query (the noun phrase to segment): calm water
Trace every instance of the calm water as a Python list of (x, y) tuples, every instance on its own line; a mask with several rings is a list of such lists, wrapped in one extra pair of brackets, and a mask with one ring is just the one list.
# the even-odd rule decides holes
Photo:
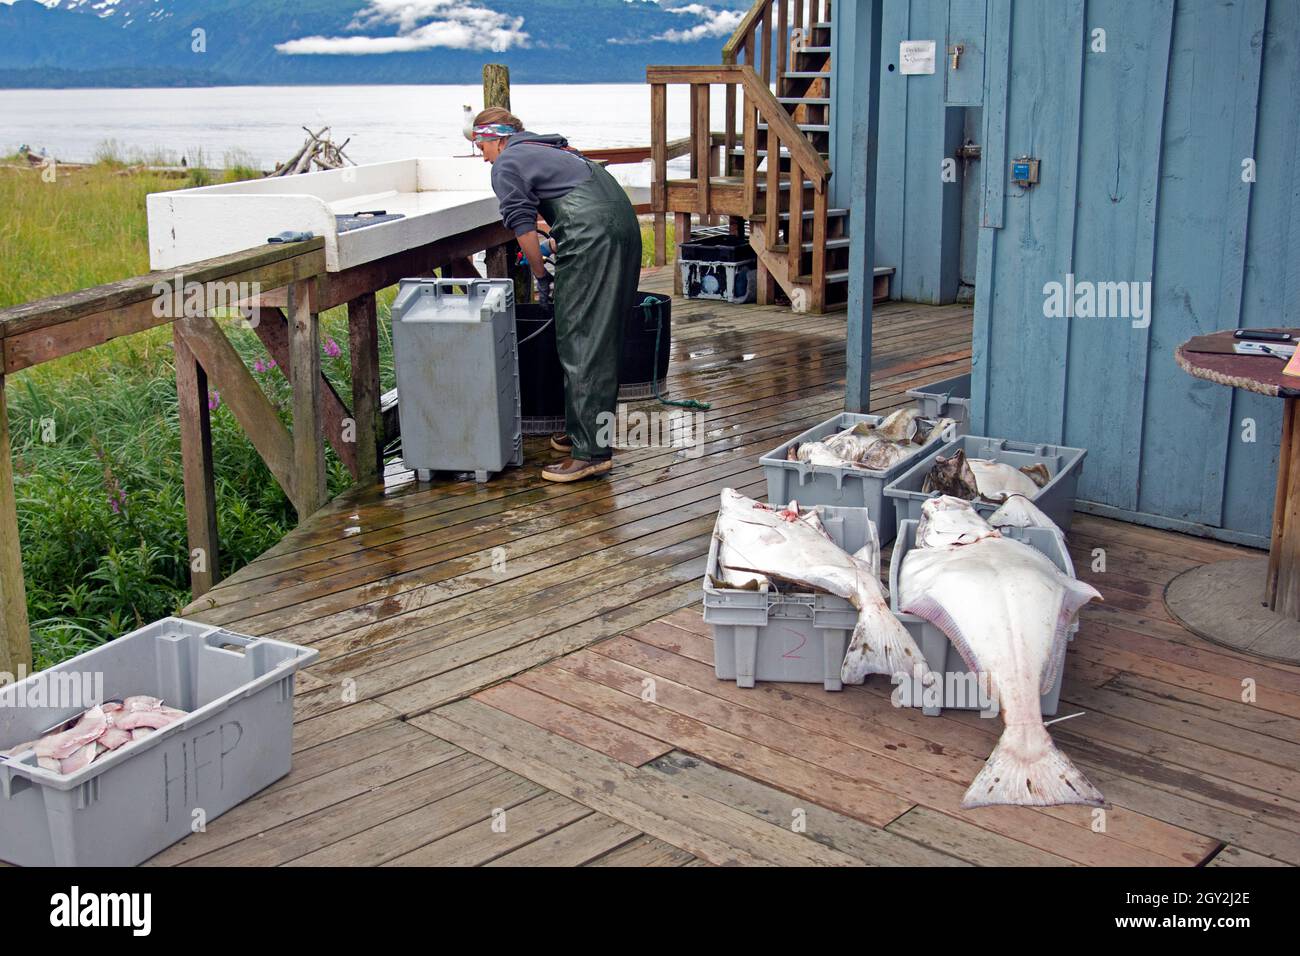
[[(165, 152), (195, 162), (200, 152), (206, 165), (223, 165), (240, 155), (266, 170), (295, 153), (306, 137), (301, 126), (330, 126), (335, 143), (351, 138), (345, 152), (358, 164), (421, 155), (464, 155), (470, 148), (462, 134), (464, 104), (479, 108), (482, 89), (477, 86), (354, 86), (346, 87), (228, 87), (189, 89), (0, 90), (0, 150), (7, 152), (24, 143), (66, 162), (89, 161), (104, 141), (115, 141), (121, 154)], [(512, 108), (534, 131), (563, 133), (578, 147), (649, 144), (649, 87), (644, 84), (603, 85), (515, 85), (512, 90)], [(684, 136), (690, 130), (687, 88), (669, 87), (669, 138)], [(617, 166), (612, 171), (627, 182), (648, 184), (648, 166)], [(722, 129), (721, 98), (714, 96), (714, 129)]]

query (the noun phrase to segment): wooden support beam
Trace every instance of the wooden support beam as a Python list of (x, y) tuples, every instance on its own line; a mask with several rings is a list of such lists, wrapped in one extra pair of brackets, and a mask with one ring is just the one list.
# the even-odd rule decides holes
[(757, 136), (755, 108), (748, 97), (742, 97), (744, 158), (743, 163), (743, 183), (744, 201), (746, 208), (745, 218), (751, 218), (758, 212), (757, 189)]
[[(689, 241), (691, 234), (691, 213), (679, 212), (675, 214), (675, 242), (679, 247), (681, 243)], [(679, 267), (674, 269), (674, 293), (679, 296), (683, 294), (681, 271)]]
[(484, 108), (499, 107), (509, 111), (511, 107), (510, 92), (510, 75), (508, 66), (498, 64), (486, 64), (483, 68), (483, 98)]
[(508, 243), (495, 246), (486, 251), (485, 265), (488, 278), (511, 278), (512, 266), (510, 255), (511, 248)]
[[(321, 375), (322, 419), (326, 436), (353, 478), (359, 480), (360, 475), (357, 444), (345, 439), (354, 417), (331, 383)], [(292, 381), (288, 323), (283, 312), (277, 308), (255, 307), (249, 320), (255, 331), (282, 374)]]
[[(431, 274), (436, 266), (449, 260), (472, 255), (480, 251), (513, 241), (513, 234), (498, 221), (466, 232), (442, 238), (426, 245), (342, 271), (320, 276), (312, 302), (318, 313), (343, 305), (359, 296), (392, 286), (403, 278)], [(257, 304), (279, 308), (288, 308), (288, 288), (285, 284), (260, 295)]]
[(299, 282), (290, 287), (289, 324), (290, 371), (293, 392), (293, 429), (292, 433), (294, 486), (297, 492), (295, 503), (300, 525), (327, 502), (324, 444), (322, 438), (321, 390), (321, 359), (318, 314), (312, 311), (307, 282)]
[(772, 79), (772, 57), (773, 47), (772, 24), (772, 12), (770, 3), (763, 3), (761, 18), (762, 35), (761, 66), (761, 74), (765, 84), (770, 83)]
[(841, 75), (841, 83), (848, 83), (848, 97), (837, 93), (837, 106), (846, 99), (851, 105), (847, 112), (841, 111), (840, 120), (852, 123), (849, 169), (850, 183), (850, 243), (848, 257), (849, 276), (846, 341), (846, 411), (864, 413), (870, 411), (876, 205), (875, 201), (879, 126), (880, 70), (882, 31), (881, 3), (866, 4), (842, 4), (836, 32), (843, 37), (853, 37), (859, 59), (851, 76)]
[(7, 407), (4, 390), (5, 376), (0, 371), (0, 670), (16, 675), (20, 669), (31, 669), (32, 657), (20, 542), (18, 530)]
[(367, 485), (383, 481), (384, 430), (380, 410), (381, 388), (377, 305), (375, 295), (371, 293), (354, 300), (348, 304), (352, 388), (356, 470), (355, 477), (358, 484)]
[[(825, 311), (826, 295), (826, 240), (828, 209), (828, 195), (826, 190), (814, 193), (814, 207), (812, 221), (813, 230), (812, 243), (812, 263), (811, 267), (812, 283), (810, 311), (816, 314), (821, 314)], [(872, 284), (872, 297), (874, 300), (874, 284)]]
[[(289, 432), (236, 351), (213, 319), (201, 316), (177, 320), (174, 325), (174, 336), (180, 336), (205, 373), (209, 382), (219, 390), (223, 402), (232, 412), (290, 501), (297, 504), (297, 495), (293, 481), (293, 448)], [(202, 398), (206, 406), (206, 389)]]
[(792, 156), (790, 167), (790, 186), (788, 204), (789, 217), (787, 231), (787, 276), (792, 290), (802, 272), (801, 268), (802, 256), (802, 245), (804, 238), (803, 225), (803, 172), (796, 159)]
[(768, 248), (772, 248), (780, 243), (780, 154), (781, 138), (776, 129), (769, 126), (766, 139), (767, 156), (766, 177), (765, 216), (764, 225)]
[(173, 325), (173, 343), (187, 528), (191, 587), (194, 598), (200, 597), (220, 581), (220, 558), (210, 414), (208, 377), (189, 346), (181, 324)]
[(786, 72), (789, 60), (788, 55), (790, 40), (788, 20), (788, 11), (789, 5), (788, 0), (779, 0), (777, 7), (777, 21), (775, 38), (777, 51), (777, 58), (776, 73), (779, 78)]
[(654, 265), (659, 268), (667, 263), (666, 214), (662, 211), (656, 211), (653, 218), (654, 240)]

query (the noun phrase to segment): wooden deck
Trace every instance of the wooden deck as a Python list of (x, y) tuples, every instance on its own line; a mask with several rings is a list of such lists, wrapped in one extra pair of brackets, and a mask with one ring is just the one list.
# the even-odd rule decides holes
[[(478, 488), (471, 482), (418, 485), (395, 471), (385, 487), (344, 496), (190, 609), (196, 618), (317, 647), (322, 657), (298, 682), (294, 769), (288, 777), (156, 858), (156, 864), (583, 864), (587, 865), (878, 864), (1232, 865), (1300, 862), (1300, 668), (1271, 664), (1210, 645), (1173, 624), (1160, 600), (1164, 583), (1189, 566), (1238, 552), (1229, 546), (1079, 515), (1070, 537), (1077, 569), (1103, 592), (1106, 604), (1090, 607), (1068, 657), (1061, 714), (1086, 714), (1053, 726), (1054, 736), (1111, 801), (1101, 817), (1086, 808), (960, 810), (960, 798), (999, 735), (1002, 723), (955, 711), (933, 718), (891, 707), (883, 677), (834, 695), (812, 685), (767, 684), (746, 691), (714, 678), (709, 634), (699, 615), (699, 591), (718, 492), (729, 485), (762, 496), (759, 454), (842, 408), (844, 318), (675, 300), (671, 394), (710, 400), (707, 443), (701, 458), (662, 448), (623, 452), (609, 480), (562, 487), (541, 482), (537, 464), (554, 457), (538, 440), (529, 444), (529, 464)], [(971, 315), (967, 308), (892, 304), (876, 310), (873, 409), (902, 405), (906, 388), (968, 368)], [(647, 275), (643, 288), (664, 289), (672, 283), (667, 271)], [(1105, 550), (1106, 572), (1090, 571), (1097, 547)]]

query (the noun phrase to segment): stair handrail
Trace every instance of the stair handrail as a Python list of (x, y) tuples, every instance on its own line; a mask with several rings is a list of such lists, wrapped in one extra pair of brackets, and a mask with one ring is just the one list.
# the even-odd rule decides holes
[(754, 33), (763, 16), (765, 9), (771, 6), (777, 0), (757, 0), (741, 20), (730, 38), (723, 47), (722, 58), (723, 65), (736, 65), (738, 52), (745, 48), (747, 38)]
[[(730, 68), (740, 72), (746, 94), (771, 129), (775, 129), (781, 143), (786, 145), (802, 170), (808, 174), (817, 192), (823, 191), (832, 172), (825, 158), (813, 148), (812, 144), (752, 67), (747, 64)], [(750, 143), (744, 147), (750, 149)]]

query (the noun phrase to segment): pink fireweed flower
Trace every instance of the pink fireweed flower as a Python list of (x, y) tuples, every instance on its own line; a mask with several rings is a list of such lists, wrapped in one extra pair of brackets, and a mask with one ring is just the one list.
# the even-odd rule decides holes
[(341, 354), (341, 348), (333, 338), (329, 338), (324, 348), (325, 354), (330, 358), (338, 358)]
[(210, 411), (216, 411), (220, 406), (221, 402), (219, 390), (210, 390), (208, 398), (208, 407)]

